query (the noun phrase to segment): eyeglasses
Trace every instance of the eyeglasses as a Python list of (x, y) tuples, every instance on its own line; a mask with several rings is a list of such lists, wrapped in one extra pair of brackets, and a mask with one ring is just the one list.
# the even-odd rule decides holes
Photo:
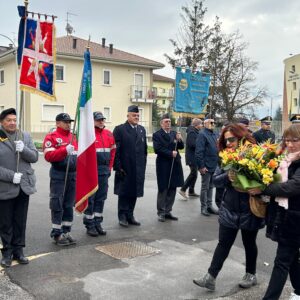
[(285, 144), (286, 143), (290, 143), (288, 142), (292, 143), (296, 143), (300, 141), (300, 138), (294, 138), (290, 139), (284, 139)]
[(228, 143), (232, 143), (238, 140), (238, 138), (236, 137), (231, 137), (224, 139), (224, 140), (226, 144)]
[(216, 123), (214, 122), (210, 122), (210, 124), (214, 125)]

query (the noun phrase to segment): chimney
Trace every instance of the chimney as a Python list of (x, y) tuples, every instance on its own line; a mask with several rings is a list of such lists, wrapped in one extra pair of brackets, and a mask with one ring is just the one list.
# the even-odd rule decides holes
[(77, 38), (73, 38), (73, 49), (76, 49), (77, 43)]
[(102, 47), (105, 48), (105, 43), (106, 39), (104, 38), (102, 38)]
[(112, 54), (113, 52), (113, 44), (109, 44), (109, 53)]

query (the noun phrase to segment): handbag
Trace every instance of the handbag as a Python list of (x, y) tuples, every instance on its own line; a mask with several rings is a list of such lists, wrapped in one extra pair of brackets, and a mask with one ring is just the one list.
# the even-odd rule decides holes
[(257, 217), (261, 218), (265, 218), (266, 214), (267, 203), (260, 199), (260, 197), (256, 196), (250, 196), (250, 200), (249, 198), (250, 204), (250, 209), (253, 214)]

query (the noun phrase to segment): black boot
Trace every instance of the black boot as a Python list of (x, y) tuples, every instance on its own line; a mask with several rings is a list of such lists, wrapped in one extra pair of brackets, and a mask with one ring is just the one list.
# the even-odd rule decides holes
[(20, 264), (28, 264), (29, 262), (28, 258), (24, 256), (23, 249), (19, 249), (15, 251), (13, 251), (13, 259), (17, 261)]
[(87, 228), (87, 229), (86, 233), (90, 236), (95, 237), (97, 237), (99, 234), (95, 227), (91, 227)]
[(102, 228), (101, 224), (97, 224), (95, 225), (96, 231), (97, 231), (99, 235), (106, 235), (107, 232)]

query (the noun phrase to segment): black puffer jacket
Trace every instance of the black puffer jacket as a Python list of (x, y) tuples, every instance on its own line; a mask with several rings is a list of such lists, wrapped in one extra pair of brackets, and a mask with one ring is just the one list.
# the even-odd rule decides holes
[(195, 158), (196, 140), (199, 133), (199, 130), (193, 126), (189, 126), (186, 131), (187, 135), (186, 142), (186, 148), (185, 155), (186, 165), (198, 167), (197, 166)]
[[(271, 184), (265, 189), (264, 194), (271, 196), (272, 198), (267, 210), (266, 220), (267, 224), (267, 230), (266, 235), (273, 240), (281, 243), (300, 246), (300, 160), (292, 162), (288, 169), (288, 181), (281, 183), (277, 183)], [(287, 210), (282, 207), (275, 201), (275, 197), (283, 197), (288, 198), (288, 208)]]
[(264, 219), (259, 218), (252, 214), (249, 203), (249, 194), (236, 191), (232, 186), (228, 178), (228, 174), (222, 169), (218, 167), (215, 172), (213, 177), (213, 181), (214, 185), (218, 188), (225, 188), (225, 190), (219, 211), (219, 223), (224, 226), (231, 228), (238, 229), (242, 229), (252, 231), (260, 229), (264, 227)]

